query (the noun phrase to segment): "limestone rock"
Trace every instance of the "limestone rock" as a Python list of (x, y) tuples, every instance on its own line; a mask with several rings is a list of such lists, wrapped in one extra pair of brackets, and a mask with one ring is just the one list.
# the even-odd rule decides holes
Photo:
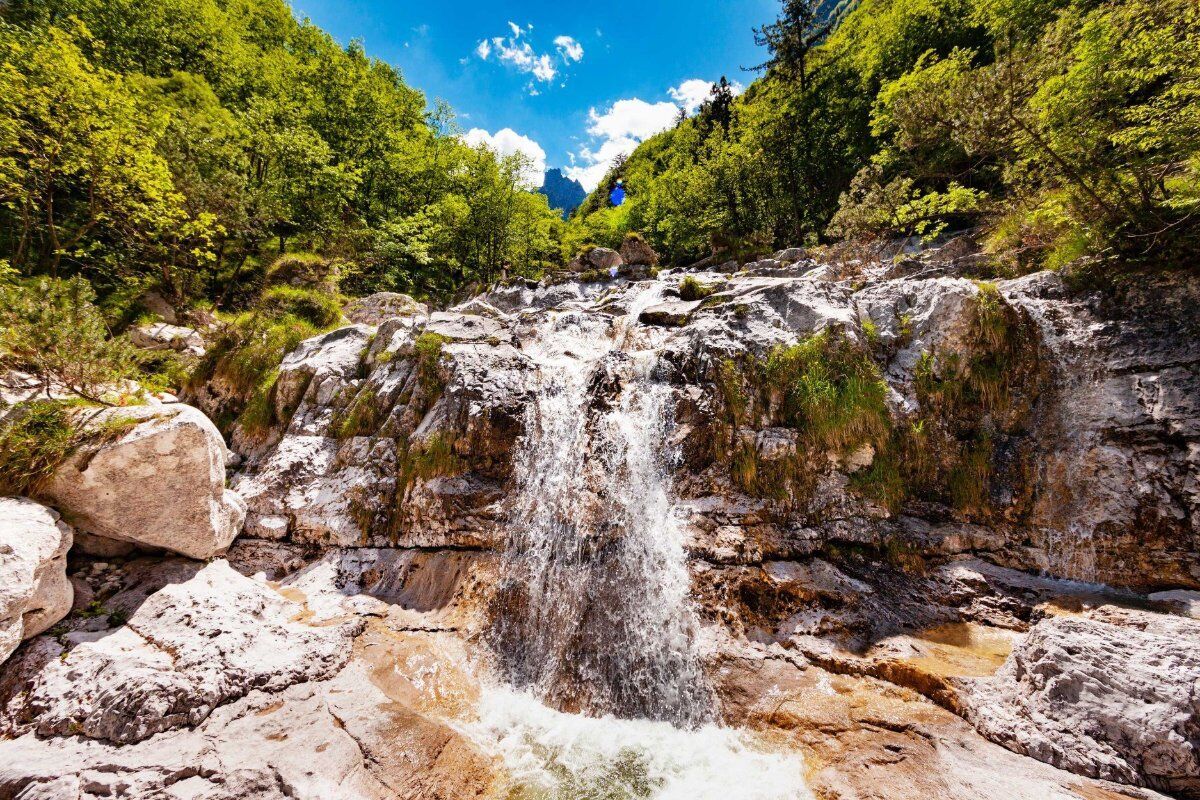
[(624, 262), (621, 255), (618, 252), (608, 248), (596, 247), (587, 253), (585, 257), (585, 261), (592, 269), (601, 270), (607, 270), (615, 266), (621, 266)]
[(354, 325), (337, 329), (305, 340), (281, 362), (274, 396), (276, 417), (285, 421), (286, 431), (306, 435), (325, 429), (337, 410), (336, 402), (343, 392), (357, 383), (360, 363), (371, 341), (372, 331), (367, 325)]
[(633, 265), (658, 266), (660, 259), (659, 254), (642, 238), (634, 236), (628, 236), (623, 242), (619, 253), (624, 264)]
[(347, 304), (344, 314), (352, 323), (368, 325), (378, 325), (390, 318), (408, 316), (428, 316), (428, 308), (408, 295), (394, 292), (379, 292), (368, 296), (352, 300)]
[[(478, 698), (475, 674), (461, 640), (443, 625), (427, 632), (415, 611), (403, 619), (381, 619), (378, 600), (364, 607), (372, 621), (352, 618), (357, 600), (321, 583), (333, 573), (313, 574), (276, 592), (259, 582), (231, 575), (223, 563), (210, 589), (240, 608), (229, 609), (208, 591), (195, 588), (217, 564), (198, 571), (196, 564), (175, 559), (155, 564), (148, 560), (121, 568), (126, 581), (148, 580), (111, 601), (125, 608), (127, 595), (140, 601), (144, 609), (157, 603), (164, 592), (182, 589), (160, 608), (181, 607), (169, 623), (157, 619), (147, 624), (164, 647), (159, 656), (178, 648), (172, 681), (111, 665), (130, 677), (126, 688), (143, 702), (137, 707), (144, 728), (129, 725), (127, 742), (96, 738), (73, 728), (62, 735), (39, 736), (28, 724), (0, 737), (0, 797), (69, 797), (78, 800), (118, 797), (290, 800), (383, 800), (402, 796), (446, 800), (503, 795), (492, 791), (496, 768), (456, 723)], [(123, 628), (86, 644), (75, 643), (62, 662), (59, 641), (42, 636), (22, 651), (12, 668), (0, 675), (0, 698), (8, 700), (9, 719), (26, 712), (26, 692), (38, 695), (78, 658), (80, 680), (92, 680), (93, 644), (119, 636)], [(195, 693), (196, 721), (163, 720), (161, 713), (188, 689)], [(332, 614), (315, 619), (313, 598), (330, 599)], [(226, 699), (206, 714), (198, 706), (211, 703), (211, 689)], [(147, 631), (141, 610), (133, 611), (129, 625)], [(133, 735), (152, 726), (163, 729), (142, 739)], [(63, 638), (69, 644), (87, 636), (72, 633)], [(98, 693), (72, 689), (84, 700)], [(100, 716), (98, 710), (83, 720), (86, 725)], [(157, 583), (169, 588), (145, 594)], [(200, 624), (191, 632), (192, 615)]]
[(166, 406), (118, 408), (86, 413), (80, 420), (86, 429), (117, 431), (114, 439), (79, 449), (59, 468), (41, 491), (44, 498), (60, 510), (77, 527), (91, 534), (204, 559), (224, 551), (240, 531), (246, 510), (240, 497), (225, 488), (226, 447), (214, 424), (197, 409), (180, 404)]
[(71, 610), (73, 589), (66, 575), (66, 555), (72, 543), (72, 530), (53, 510), (25, 498), (1, 497), (0, 502), (0, 663), (7, 659), (20, 642), (47, 630)]
[(349, 641), (360, 629), (361, 623), (349, 622), (312, 627), (297, 620), (303, 609), (266, 586), (240, 575), (221, 559), (202, 568), (188, 581), (170, 584), (149, 596), (117, 631), (98, 634), (79, 632), (65, 635), (71, 646), (63, 658), (51, 660), (36, 674), (25, 692), (7, 707), (4, 727), (11, 731), (35, 730), (44, 737), (77, 734), (118, 743), (137, 742), (162, 731), (199, 724), (216, 708), (253, 690), (278, 691), (296, 683), (331, 677), (346, 663)]
[(1039, 622), (993, 678), (977, 681), (968, 696), (968, 717), (985, 736), (1013, 750), (1078, 774), (1158, 789), (1186, 798), (1200, 797), (1200, 703), (1195, 692), (1200, 683), (1200, 622), (1105, 606), (1088, 617), (1060, 617)]
[(138, 348), (150, 350), (172, 350), (195, 356), (202, 356), (205, 352), (204, 338), (194, 329), (161, 322), (157, 322), (135, 327), (129, 331), (129, 339)]
[(680, 327), (687, 324), (691, 313), (700, 306), (701, 301), (676, 301), (651, 306), (640, 313), (639, 320), (642, 324), (669, 327)]
[(173, 325), (178, 323), (178, 315), (174, 305), (160, 290), (149, 290), (139, 298), (139, 304), (152, 314), (156, 315), (167, 323)]
[(817, 797), (845, 800), (1115, 800), (1167, 800), (1156, 792), (1083, 778), (1015, 754), (981, 738), (960, 718), (907, 690), (869, 678), (831, 673), (813, 666), (797, 670), (781, 653), (742, 654), (722, 664), (720, 692), (726, 721), (765, 730), (774, 741), (788, 741), (806, 754), (808, 786)]

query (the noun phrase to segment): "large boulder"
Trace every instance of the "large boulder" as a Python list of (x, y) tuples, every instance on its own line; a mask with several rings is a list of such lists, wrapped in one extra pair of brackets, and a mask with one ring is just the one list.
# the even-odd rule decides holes
[(1089, 617), (1058, 617), (1039, 622), (994, 677), (977, 681), (967, 693), (967, 716), (985, 736), (1015, 751), (1082, 775), (1158, 789), (1184, 798), (1200, 798), (1200, 621), (1103, 606)]
[(657, 266), (660, 259), (659, 254), (640, 236), (630, 235), (624, 241), (620, 249), (620, 256), (626, 264), (634, 265)]
[(207, 559), (226, 550), (240, 530), (246, 513), (241, 497), (225, 488), (227, 450), (215, 425), (197, 409), (180, 403), (171, 405), (108, 409), (82, 414), (79, 424), (98, 441), (76, 451), (40, 490), (42, 497), (59, 509), (70, 522), (87, 533), (148, 547), (164, 549), (197, 559)]
[(47, 630), (70, 611), (73, 597), (72, 586), (66, 575), (66, 554), (72, 543), (72, 529), (51, 509), (24, 498), (0, 497), (0, 661), (6, 660), (20, 642)]
[(304, 608), (263, 584), (238, 573), (220, 559), (187, 576), (187, 571), (147, 598), (129, 617), (127, 624), (114, 631), (72, 632), (63, 637), (69, 648), (37, 670), (24, 691), (9, 701), (0, 723), (10, 734), (33, 730), (44, 736), (78, 735), (124, 744), (140, 741), (163, 731), (200, 724), (216, 708), (255, 689), (275, 693), (300, 682), (328, 679), (338, 672), (349, 658), (351, 640), (362, 630), (362, 620), (354, 619), (310, 625), (304, 622)]
[(615, 266), (621, 266), (624, 262), (621, 255), (618, 252), (608, 248), (596, 247), (589, 251), (584, 257), (585, 263), (593, 269), (598, 270), (607, 270)]

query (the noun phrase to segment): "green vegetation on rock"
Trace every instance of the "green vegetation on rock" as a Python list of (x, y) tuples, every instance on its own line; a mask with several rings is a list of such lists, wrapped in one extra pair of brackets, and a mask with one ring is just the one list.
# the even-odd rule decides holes
[(36, 493), (39, 484), (49, 478), (62, 463), (81, 446), (96, 446), (118, 440), (145, 419), (113, 412), (98, 421), (80, 417), (90, 405), (83, 401), (35, 400), (23, 403), (11, 410), (0, 424), (0, 495)]
[[(903, 425), (896, 425), (870, 468), (852, 478), (856, 488), (895, 512), (911, 497), (943, 503), (969, 518), (986, 519), (1005, 510), (995, 508), (990, 497), (997, 446), (1026, 431), (1033, 405), (1043, 387), (1044, 369), (1027, 323), (1005, 302), (993, 284), (981, 283), (970, 312), (969, 337), (965, 352), (923, 353), (914, 370), (914, 385), (919, 411)], [(1014, 506), (1020, 511), (1021, 497), (1014, 497)], [(1021, 475), (1009, 476), (1020, 487)]]
[(75, 429), (67, 409), (63, 403), (52, 401), (36, 401), (20, 405), (0, 426), (0, 495), (26, 494), (35, 489), (39, 482), (49, 477), (70, 454), (75, 446)]
[[(762, 358), (727, 359), (718, 365), (716, 378), (728, 420), (724, 436), (734, 438), (727, 450), (719, 444), (717, 458), (727, 455), (734, 483), (747, 493), (781, 500), (803, 498), (823, 454), (848, 455), (865, 445), (878, 446), (889, 436), (890, 425), (886, 403), (887, 388), (870, 353), (840, 331), (825, 330), (791, 346), (777, 345)], [(765, 457), (756, 442), (738, 435), (738, 429), (780, 427), (796, 432), (795, 448)]]

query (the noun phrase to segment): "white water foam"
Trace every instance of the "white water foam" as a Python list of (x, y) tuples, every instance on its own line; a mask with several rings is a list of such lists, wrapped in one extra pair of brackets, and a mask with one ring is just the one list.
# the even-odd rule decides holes
[(796, 754), (769, 751), (744, 732), (709, 725), (686, 731), (665, 722), (586, 717), (555, 711), (528, 694), (504, 689), (486, 690), (480, 705), (480, 719), (468, 732), (487, 749), (500, 754), (514, 784), (508, 796), (516, 800), (811, 800), (813, 796), (805, 785), (803, 760)]

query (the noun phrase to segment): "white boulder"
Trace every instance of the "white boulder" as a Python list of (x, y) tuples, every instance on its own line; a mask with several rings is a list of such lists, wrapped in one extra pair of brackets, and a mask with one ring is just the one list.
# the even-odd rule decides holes
[(240, 530), (245, 517), (245, 505), (237, 494), (225, 489), (227, 449), (215, 425), (197, 409), (183, 404), (108, 409), (88, 413), (81, 425), (100, 436), (102, 442), (80, 448), (55, 473), (40, 494), (59, 509), (77, 528), (95, 535), (174, 552), (193, 558), (207, 559), (226, 550)]
[(72, 609), (73, 587), (66, 575), (66, 555), (72, 543), (72, 530), (55, 511), (26, 498), (4, 497), (0, 499), (0, 661), (6, 660), (20, 642), (45, 631), (65, 616)]
[(195, 329), (161, 322), (157, 322), (135, 327), (129, 331), (130, 341), (138, 348), (150, 350), (172, 350), (185, 353), (189, 355), (202, 356), (205, 352), (205, 344), (201, 335)]
[(1105, 606), (1086, 617), (1055, 617), (1038, 623), (993, 678), (978, 680), (967, 693), (967, 715), (983, 735), (1017, 752), (1082, 775), (1158, 789), (1185, 798), (1200, 798), (1200, 698), (1200, 621)]

